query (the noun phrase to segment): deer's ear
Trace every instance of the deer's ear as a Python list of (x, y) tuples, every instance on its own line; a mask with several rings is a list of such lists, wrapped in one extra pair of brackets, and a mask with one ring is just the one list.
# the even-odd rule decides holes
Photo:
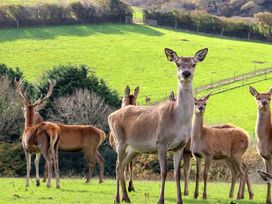
[(139, 93), (139, 86), (137, 86), (134, 90), (134, 95), (137, 99), (137, 97)]
[(124, 95), (127, 96), (130, 94), (130, 87), (127, 85), (124, 91)]
[(174, 101), (175, 100), (174, 96), (174, 92), (172, 90), (169, 96), (169, 100), (172, 101)]
[(165, 48), (165, 54), (168, 60), (172, 62), (176, 62), (178, 60), (178, 56), (177, 56), (176, 52), (168, 48)]
[(208, 52), (208, 48), (205, 48), (200, 50), (195, 54), (194, 59), (194, 61), (197, 62), (202, 62), (205, 58)]
[(249, 90), (252, 96), (256, 96), (255, 97), (259, 94), (255, 88), (251, 86), (249, 86)]
[(197, 98), (193, 97), (195, 103), (197, 100)]
[(211, 93), (210, 93), (203, 98), (206, 100), (208, 100), (211, 95)]

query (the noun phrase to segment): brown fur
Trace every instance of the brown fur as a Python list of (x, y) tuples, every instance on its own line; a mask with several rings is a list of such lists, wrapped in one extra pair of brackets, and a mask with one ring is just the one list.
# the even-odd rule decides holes
[(203, 176), (204, 178), (204, 186), (203, 199), (207, 199), (207, 180), (209, 168), (212, 160), (217, 160), (224, 159), (229, 167), (231, 171), (232, 175), (232, 183), (230, 192), (229, 197), (232, 198), (233, 194), (234, 187), (238, 173), (240, 176), (240, 185), (239, 190), (237, 195), (237, 199), (242, 199), (245, 180), (247, 181), (249, 193), (251, 200), (253, 197), (253, 193), (251, 189), (251, 185), (248, 177), (245, 164), (242, 163), (242, 157), (248, 147), (248, 137), (247, 133), (243, 130), (235, 126), (226, 124), (208, 127), (203, 125), (203, 119), (206, 106), (206, 102), (209, 97), (209, 95), (204, 98), (200, 99), (195, 99), (195, 117), (194, 121), (192, 138), (191, 143), (191, 150), (197, 161), (196, 180), (196, 185), (194, 197), (198, 198), (199, 178), (200, 175), (201, 161), (203, 157), (205, 160), (205, 167)]
[(203, 49), (197, 52), (194, 57), (178, 57), (174, 51), (166, 48), (165, 53), (168, 60), (173, 62), (177, 65), (178, 87), (178, 94), (177, 101), (168, 101), (155, 106), (127, 106), (116, 111), (108, 116), (108, 120), (112, 135), (116, 144), (117, 155), (116, 180), (116, 193), (115, 202), (120, 203), (120, 195), (119, 188), (120, 182), (123, 194), (122, 200), (126, 202), (130, 202), (126, 188), (124, 176), (124, 171), (127, 164), (140, 153), (149, 153), (158, 152), (161, 172), (161, 189), (158, 204), (164, 204), (164, 195), (165, 183), (167, 172), (167, 151), (173, 151), (177, 198), (177, 203), (182, 204), (180, 185), (180, 170), (181, 152), (190, 136), (193, 108), (192, 82), (196, 63), (204, 60), (209, 49)]
[[(130, 94), (130, 89), (127, 85), (124, 91), (124, 95), (122, 99), (122, 103), (121, 107), (124, 107), (130, 105), (136, 105), (136, 103), (137, 97), (139, 93), (139, 86), (135, 88), (134, 93), (135, 94)], [(134, 161), (131, 161), (127, 166), (127, 174), (129, 177), (129, 181), (128, 192), (135, 191), (135, 189), (133, 183), (133, 165)], [(110, 132), (109, 136), (109, 140), (110, 144), (116, 152), (116, 143), (112, 134), (112, 132)]]
[[(257, 104), (258, 112), (256, 123), (256, 128), (257, 142), (258, 150), (260, 155), (263, 159), (266, 167), (266, 170), (268, 174), (272, 174), (272, 129), (271, 116), (270, 103), (272, 92), (272, 87), (268, 92), (264, 93), (258, 93), (258, 91), (254, 88), (249, 86), (250, 92), (256, 99)], [(267, 183), (267, 191), (266, 202), (267, 204), (271, 204), (271, 182)]]

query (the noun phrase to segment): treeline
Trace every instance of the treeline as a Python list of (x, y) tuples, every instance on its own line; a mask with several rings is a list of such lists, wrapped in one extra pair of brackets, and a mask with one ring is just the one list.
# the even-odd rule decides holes
[(97, 1), (74, 2), (66, 5), (58, 4), (47, 4), (47, 3), (29, 6), (12, 4), (8, 5), (4, 5), (0, 6), (0, 27), (14, 27), (25, 26), (48, 25), (73, 24), (80, 23), (98, 23), (113, 22), (119, 23), (125, 22), (125, 15), (131, 15), (132, 11), (128, 5), (118, 0), (95, 0)]
[[(90, 124), (102, 129), (107, 133), (109, 130), (107, 120), (108, 115), (116, 109), (120, 107), (121, 102), (117, 92), (110, 90), (104, 81), (96, 77), (89, 67), (82, 65), (79, 66), (70, 65), (66, 66), (58, 66), (46, 72), (39, 80), (39, 84), (34, 85), (24, 79), (24, 84), (27, 94), (32, 101), (38, 100), (41, 94), (45, 95), (48, 88), (48, 79), (55, 79), (56, 83), (51, 96), (46, 104), (40, 112), (44, 120), (69, 124)], [(23, 77), (23, 73), (18, 69), (13, 69), (2, 64), (0, 67), (0, 157), (0, 176), (25, 176), (26, 167), (24, 153), (20, 141), (20, 137), (23, 131), (24, 125), (23, 111), (22, 110), (23, 105), (15, 90), (15, 78), (19, 79)], [(83, 176), (87, 167), (87, 163), (82, 153), (60, 153), (60, 166), (62, 175), (71, 176)], [(116, 155), (114, 151), (106, 140), (101, 146), (100, 152), (105, 159), (105, 176), (114, 176), (115, 172), (115, 167)], [(44, 161), (42, 161), (41, 168), (43, 170)], [(32, 172), (34, 172), (34, 167), (32, 167)]]
[(179, 10), (169, 11), (165, 12), (156, 10), (145, 10), (144, 15), (145, 19), (150, 19), (157, 20), (158, 26), (165, 26), (170, 27), (197, 32), (208, 33), (212, 34), (221, 35), (245, 39), (259, 40), (266, 41), (272, 41), (272, 13), (267, 12), (255, 14), (254, 17), (254, 21), (248, 22), (240, 18), (224, 18), (211, 15), (200, 11), (196, 11), (188, 12)]

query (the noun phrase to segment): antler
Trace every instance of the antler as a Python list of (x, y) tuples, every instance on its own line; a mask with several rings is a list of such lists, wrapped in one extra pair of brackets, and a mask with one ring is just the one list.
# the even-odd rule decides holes
[(45, 97), (42, 97), (42, 94), (41, 96), (33, 105), (33, 106), (37, 106), (41, 104), (52, 95), (52, 92), (54, 87), (56, 83), (56, 80), (50, 81), (52, 80), (48, 80), (49, 82), (49, 87), (48, 92)]
[(24, 103), (31, 104), (30, 100), (23, 94), (22, 89), (22, 85), (23, 79), (21, 78), (18, 82), (15, 77), (16, 86), (16, 90), (19, 95), (20, 95), (24, 102)]

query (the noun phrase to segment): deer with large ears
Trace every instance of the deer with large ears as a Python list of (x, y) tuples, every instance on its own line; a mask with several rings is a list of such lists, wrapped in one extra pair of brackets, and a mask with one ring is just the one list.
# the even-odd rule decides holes
[[(130, 87), (127, 85), (124, 91), (124, 95), (122, 98), (122, 103), (121, 108), (122, 108), (129, 105), (136, 105), (136, 101), (139, 93), (139, 86), (138, 86), (134, 89), (134, 93), (132, 95), (130, 92)], [(129, 181), (128, 192), (135, 191), (135, 189), (133, 183), (133, 161), (131, 161), (127, 167), (127, 173), (129, 177)], [(110, 132), (109, 137), (109, 141), (111, 146), (116, 150), (116, 146), (115, 143), (114, 138)]]
[(16, 88), (17, 92), (20, 96), (24, 104), (24, 110), (25, 125), (23, 134), (22, 139), (22, 144), (25, 154), (26, 158), (27, 170), (26, 187), (30, 186), (29, 185), (29, 181), (31, 165), (31, 154), (36, 154), (35, 164), (36, 170), (36, 185), (38, 186), (40, 185), (39, 174), (39, 159), (42, 152), (44, 157), (49, 168), (48, 173), (48, 178), (47, 187), (51, 187), (52, 167), (53, 163), (55, 171), (57, 184), (56, 185), (58, 189), (60, 186), (59, 174), (58, 159), (58, 151), (59, 131), (59, 127), (53, 123), (47, 122), (42, 122), (35, 125), (35, 110), (40, 108), (43, 104), (50, 96), (55, 85), (55, 81), (50, 81), (48, 92), (43, 98), (42, 96), (33, 104), (25, 95), (22, 90), (22, 78), (17, 82), (16, 80)]
[(124, 176), (124, 171), (127, 164), (140, 153), (151, 153), (158, 152), (161, 174), (161, 187), (160, 196), (158, 202), (160, 204), (164, 203), (164, 195), (165, 183), (167, 172), (167, 151), (173, 151), (174, 164), (177, 196), (177, 203), (181, 204), (182, 202), (180, 187), (180, 163), (182, 150), (189, 139), (191, 134), (191, 123), (194, 105), (193, 96), (192, 83), (196, 64), (204, 60), (208, 52), (207, 48), (201, 50), (196, 53), (194, 57), (179, 57), (173, 50), (166, 48), (165, 52), (167, 59), (175, 64), (177, 68), (178, 88), (176, 101), (167, 101), (156, 106), (128, 106), (118, 110), (109, 115), (108, 120), (111, 132), (116, 145), (117, 155), (116, 180), (117, 181), (115, 202), (120, 204), (119, 186), (121, 182), (122, 194), (122, 200), (126, 202), (130, 202), (126, 188)]
[[(250, 86), (249, 88), (251, 95), (255, 97), (256, 98), (258, 111), (256, 123), (256, 128), (257, 142), (258, 150), (260, 155), (263, 159), (266, 167), (266, 170), (268, 174), (272, 174), (272, 131), (271, 116), (270, 103), (272, 92), (272, 88), (267, 92), (263, 93), (259, 93), (255, 88)], [(271, 183), (267, 183), (267, 193), (266, 202), (267, 204), (271, 204)]]
[(240, 183), (239, 190), (237, 195), (237, 199), (242, 199), (244, 196), (244, 189), (245, 181), (247, 182), (250, 199), (252, 199), (254, 195), (251, 188), (251, 184), (249, 178), (247, 174), (247, 170), (246, 166), (242, 161), (242, 155), (246, 152), (248, 145), (248, 137), (247, 133), (243, 130), (239, 128), (232, 125), (206, 126), (204, 124), (204, 115), (207, 101), (211, 94), (199, 99), (195, 99), (195, 115), (193, 125), (192, 135), (191, 142), (191, 150), (196, 159), (196, 182), (194, 198), (198, 198), (199, 184), (199, 180), (201, 169), (201, 161), (203, 157), (205, 161), (205, 166), (203, 175), (204, 179), (204, 184), (203, 199), (207, 199), (207, 183), (208, 173), (212, 160), (225, 160), (227, 164), (231, 171), (232, 177), (231, 189), (229, 196), (231, 199), (233, 196), (234, 188), (236, 180), (238, 175), (240, 175)]

